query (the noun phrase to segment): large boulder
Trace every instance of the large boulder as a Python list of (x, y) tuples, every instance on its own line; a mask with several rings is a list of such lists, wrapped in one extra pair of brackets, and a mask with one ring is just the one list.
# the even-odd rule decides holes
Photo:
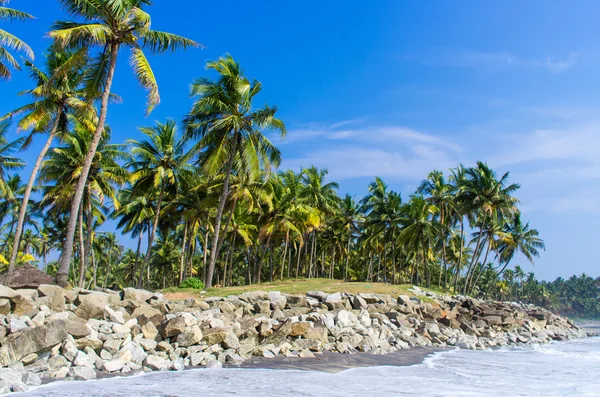
[(127, 300), (144, 302), (148, 301), (154, 297), (154, 293), (149, 291), (132, 288), (123, 288), (123, 300)]
[(104, 319), (104, 309), (108, 304), (109, 298), (107, 294), (101, 293), (92, 293), (84, 295), (80, 294), (77, 299), (78, 305), (75, 314), (79, 317), (83, 319), (88, 320), (93, 318), (98, 319)]
[(0, 348), (0, 365), (7, 366), (32, 353), (42, 352), (51, 348), (63, 342), (68, 336), (65, 321), (61, 320), (56, 320), (46, 325), (34, 328), (24, 330), (17, 334)]
[(14, 289), (31, 288), (35, 289), (36, 288), (43, 284), (53, 284), (53, 278), (46, 273), (31, 265), (23, 265), (15, 268), (12, 276), (9, 280), (7, 271), (0, 275), (0, 284), (7, 286)]

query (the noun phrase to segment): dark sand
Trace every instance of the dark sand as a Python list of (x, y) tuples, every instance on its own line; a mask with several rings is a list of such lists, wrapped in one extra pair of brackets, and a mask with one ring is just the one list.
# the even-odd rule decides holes
[(383, 355), (379, 355), (368, 353), (340, 354), (340, 353), (325, 352), (315, 355), (315, 358), (306, 358), (277, 356), (274, 358), (269, 358), (255, 357), (245, 362), (239, 366), (227, 365), (224, 367), (237, 368), (270, 369), (300, 370), (329, 372), (334, 373), (353, 368), (361, 367), (382, 366), (407, 366), (421, 364), (426, 357), (436, 352), (445, 350), (438, 348), (415, 347), (415, 348), (406, 349)]

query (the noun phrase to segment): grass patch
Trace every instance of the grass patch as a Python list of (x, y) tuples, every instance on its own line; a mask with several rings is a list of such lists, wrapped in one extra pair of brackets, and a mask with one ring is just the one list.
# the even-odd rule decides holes
[[(233, 287), (219, 288), (208, 288), (205, 293), (189, 288), (184, 289), (175, 287), (171, 287), (162, 291), (166, 299), (175, 300), (180, 300), (192, 297), (224, 297), (230, 295), (239, 295), (246, 292), (257, 291), (278, 291), (289, 294), (304, 294), (309, 291), (321, 291), (331, 293), (339, 292), (387, 294), (395, 296), (403, 294), (411, 296), (415, 294), (409, 291), (411, 284), (394, 285), (376, 282), (347, 282), (339, 280), (323, 279), (319, 278), (317, 279), (292, 279), (288, 280)], [(418, 297), (422, 300), (428, 302), (433, 302), (432, 299), (425, 297)], [(427, 289), (421, 288), (423, 290), (427, 291)]]

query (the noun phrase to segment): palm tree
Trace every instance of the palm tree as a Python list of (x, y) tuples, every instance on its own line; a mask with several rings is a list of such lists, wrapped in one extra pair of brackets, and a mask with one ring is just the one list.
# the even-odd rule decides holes
[(134, 170), (131, 176), (135, 190), (150, 192), (154, 189), (159, 189), (158, 196), (154, 213), (154, 217), (149, 237), (147, 250), (142, 267), (142, 271), (138, 285), (141, 287), (144, 271), (149, 263), (153, 244), (156, 234), (162, 206), (166, 190), (170, 188), (176, 189), (178, 184), (181, 180), (182, 175), (188, 168), (188, 154), (184, 152), (185, 146), (184, 140), (178, 138), (176, 124), (174, 120), (169, 120), (165, 123), (156, 123), (154, 127), (143, 127), (139, 129), (150, 139), (142, 141), (131, 140), (127, 141), (132, 147), (131, 152), (136, 159), (127, 165)]
[(239, 64), (228, 54), (218, 60), (207, 63), (207, 69), (219, 72), (219, 79), (215, 81), (204, 78), (195, 79), (191, 90), (192, 96), (197, 98), (185, 120), (188, 138), (200, 138), (195, 148), (202, 151), (200, 158), (209, 176), (224, 173), (222, 190), (217, 208), (210, 261), (205, 280), (206, 287), (211, 287), (216, 260), (218, 253), (216, 248), (218, 244), (223, 212), (229, 193), (230, 179), (236, 160), (239, 168), (259, 173), (261, 165), (268, 168), (270, 164), (279, 165), (280, 153), (262, 133), (267, 128), (281, 131), (282, 138), (285, 134), (285, 125), (275, 115), (277, 111), (276, 107), (265, 106), (259, 109), (254, 109), (252, 103), (255, 97), (261, 90), (261, 84), (256, 81), (251, 81), (244, 76)]
[(347, 241), (344, 275), (344, 279), (347, 279), (349, 262), (351, 253), (351, 243), (353, 239), (353, 235), (358, 232), (359, 232), (358, 223), (363, 220), (361, 209), (352, 196), (348, 194), (339, 202), (339, 211), (340, 227), (346, 231)]
[(443, 172), (436, 170), (430, 173), (417, 189), (417, 193), (427, 196), (426, 201), (439, 209), (439, 217), (442, 247), (442, 261), (444, 269), (444, 275), (443, 288), (447, 289), (447, 274), (448, 276), (446, 253), (447, 233), (446, 222), (453, 208), (454, 198), (452, 190), (454, 189), (450, 184), (446, 183)]
[(12, 156), (12, 155), (22, 143), (22, 139), (10, 142), (7, 140), (6, 136), (8, 132), (9, 123), (5, 121), (0, 123), (0, 193), (0, 197), (6, 195), (6, 191), (7, 171), (16, 170), (20, 169), (25, 166), (21, 159)]
[(479, 232), (471, 262), (467, 271), (464, 287), (464, 293), (467, 290), (476, 261), (479, 257), (482, 247), (481, 243), (485, 233), (483, 233), (488, 223), (493, 219), (509, 215), (517, 211), (516, 206), (518, 200), (511, 195), (521, 187), (517, 184), (508, 184), (509, 172), (504, 174), (498, 179), (495, 172), (486, 164), (479, 161), (474, 168), (470, 168), (466, 170), (467, 177), (466, 184), (462, 193), (462, 199), (469, 210), (473, 212)]
[(539, 257), (539, 250), (545, 250), (545, 243), (539, 236), (538, 230), (530, 228), (529, 223), (523, 223), (520, 214), (516, 212), (506, 224), (500, 238), (498, 252), (501, 262), (503, 266), (498, 273), (500, 276), (504, 271), (517, 252), (523, 254), (529, 262), (533, 263), (534, 257)]
[[(4, 30), (0, 29), (0, 79), (5, 80), (9, 80), (11, 77), (11, 73), (9, 67), (20, 70), (19, 64), (11, 54), (8, 49), (12, 49), (19, 52), (23, 52), (29, 59), (33, 59), (34, 55), (32, 49), (25, 43), (15, 36)], [(5, 6), (8, 2), (8, 0), (0, 0), (0, 21), (9, 20), (22, 20), (35, 19), (32, 15), (18, 10), (6, 7)]]
[[(130, 60), (135, 74), (141, 85), (148, 90), (148, 114), (160, 101), (158, 87), (154, 74), (144, 53), (144, 48), (153, 53), (161, 53), (199, 45), (193, 41), (173, 34), (150, 29), (151, 16), (143, 9), (151, 4), (151, 0), (60, 0), (66, 11), (74, 17), (82, 19), (86, 22), (58, 21), (54, 25), (49, 37), (54, 38), (60, 46), (68, 48), (101, 47), (100, 53), (91, 66), (86, 79), (86, 90), (94, 98), (101, 92), (101, 103), (98, 122), (81, 171), (81, 175), (71, 203), (71, 214), (77, 214), (83, 198), (85, 186), (92, 163), (105, 126), (108, 104), (119, 52), (123, 48), (128, 48), (132, 51)], [(57, 283), (62, 286), (67, 286), (68, 275), (77, 220), (75, 216), (71, 216), (57, 276)]]
[[(92, 131), (75, 120), (72, 134), (63, 138), (64, 145), (53, 149), (50, 153), (48, 159), (43, 163), (39, 178), (40, 183), (46, 183), (43, 202), (50, 205), (60, 211), (66, 210), (82, 176), (82, 170), (85, 166), (86, 155), (92, 143), (93, 138)], [(118, 162), (130, 158), (123, 152), (124, 146), (108, 143), (110, 134), (107, 129), (99, 144), (91, 166), (85, 186), (84, 197), (85, 195), (84, 207), (75, 213), (70, 213), (70, 218), (75, 218), (83, 228), (83, 216), (87, 216), (87, 247), (91, 245), (91, 236), (94, 216), (99, 215), (101, 211), (95, 208), (94, 200), (98, 201), (99, 206), (103, 204), (106, 198), (110, 199), (114, 206), (118, 209), (119, 203), (117, 195), (116, 186), (124, 183), (128, 180), (129, 174)], [(81, 276), (85, 273), (88, 255), (92, 253), (87, 249), (87, 255), (82, 255)], [(83, 234), (80, 230), (80, 239)], [(80, 277), (81, 284), (84, 278)]]
[(68, 127), (68, 114), (77, 114), (78, 119), (83, 122), (93, 123), (95, 116), (95, 112), (92, 107), (81, 98), (83, 94), (80, 85), (82, 81), (83, 71), (87, 57), (85, 49), (77, 52), (61, 51), (54, 45), (49, 48), (46, 57), (46, 73), (30, 63), (25, 62), (35, 83), (35, 88), (21, 92), (20, 95), (29, 95), (33, 97), (34, 101), (9, 113), (5, 117), (13, 117), (24, 114), (17, 127), (22, 130), (32, 130), (23, 147), (27, 147), (35, 135), (48, 132), (48, 139), (39, 154), (33, 168), (24, 194), (11, 253), (8, 271), (10, 277), (15, 265), (20, 240), (29, 199), (42, 162), (56, 135), (60, 131), (66, 131)]

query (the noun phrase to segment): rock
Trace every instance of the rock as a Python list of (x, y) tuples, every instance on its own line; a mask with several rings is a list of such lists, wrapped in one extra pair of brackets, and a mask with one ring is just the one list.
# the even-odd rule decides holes
[(93, 337), (91, 335), (78, 339), (77, 338), (74, 342), (78, 349), (82, 350), (86, 348), (87, 347), (94, 349), (92, 350), (97, 350), (101, 348), (103, 346), (103, 342), (101, 341), (97, 338)]
[(290, 319), (288, 319), (280, 325), (271, 335), (266, 338), (265, 343), (269, 344), (273, 344), (277, 345), (284, 341), (290, 333), (292, 328), (292, 323)]
[(134, 362), (139, 364), (143, 363), (148, 354), (145, 352), (143, 347), (138, 342), (132, 341), (122, 347), (119, 352), (119, 356), (122, 357), (125, 352), (129, 352), (131, 358), (130, 360)]
[(87, 366), (83, 367), (78, 366), (76, 367), (71, 367), (68, 374), (76, 380), (87, 380), (96, 379), (96, 371), (92, 368)]
[(310, 328), (309, 327), (304, 335), (304, 339), (314, 340), (318, 341), (322, 343), (327, 343), (328, 341), (328, 332), (327, 328), (323, 327), (315, 327), (317, 326)]
[(229, 327), (219, 327), (215, 328), (204, 329), (202, 340), (206, 341), (208, 345), (221, 344), (227, 338), (229, 334), (232, 334), (232, 329)]
[(16, 293), (16, 291), (4, 285), (0, 284), (0, 298), (12, 298)]
[(39, 356), (37, 353), (31, 353), (21, 359), (20, 362), (24, 365), (28, 365), (33, 363), (38, 360)]
[(25, 320), (20, 319), (13, 316), (10, 321), (10, 331), (11, 333), (15, 333), (21, 330), (29, 328)]
[(154, 293), (149, 291), (136, 289), (132, 288), (123, 288), (123, 300), (129, 300), (145, 302), (148, 301), (154, 297)]
[(257, 301), (254, 305), (254, 309), (256, 313), (270, 314), (271, 312), (271, 305), (270, 301)]
[(24, 372), (22, 378), (22, 382), (29, 386), (37, 386), (41, 385), (42, 381), (40, 377), (36, 374), (32, 372)]
[(82, 351), (78, 351), (74, 359), (73, 360), (73, 365), (76, 366), (89, 367), (93, 367), (94, 363), (90, 360), (87, 354)]
[(37, 313), (37, 308), (34, 302), (29, 296), (23, 295), (18, 291), (11, 299), (14, 305), (12, 312), (13, 314), (18, 316), (25, 315), (32, 317)]
[(157, 336), (158, 336), (159, 332), (155, 325), (149, 320), (142, 326), (141, 325), (141, 330), (144, 336), (144, 338), (152, 340), (156, 340)]
[(126, 362), (120, 358), (116, 358), (106, 362), (105, 361), (103, 367), (101, 368), (103, 371), (111, 373), (111, 372), (115, 372), (120, 370), (125, 366)]
[(104, 307), (105, 312), (105, 316), (106, 314), (110, 320), (118, 325), (124, 325), (125, 323), (123, 312), (114, 310), (108, 306)]
[(308, 330), (308, 329), (312, 327), (312, 323), (308, 322), (294, 322), (296, 323), (292, 323), (291, 330), (289, 335), (292, 336), (298, 336), (305, 335)]
[(165, 359), (159, 356), (153, 355), (148, 355), (144, 361), (144, 366), (148, 367), (155, 370), (167, 370), (169, 367), (169, 362)]
[(203, 334), (199, 326), (193, 326), (189, 332), (184, 332), (178, 335), (176, 339), (177, 343), (182, 347), (186, 347), (194, 345), (199, 343), (203, 339)]
[(72, 362), (77, 354), (79, 350), (78, 349), (74, 342), (70, 340), (66, 340), (61, 347), (61, 352), (66, 359)]
[(364, 298), (359, 294), (359, 295), (354, 296), (352, 300), (352, 305), (353, 309), (357, 309), (357, 310), (361, 309), (365, 309), (368, 308), (368, 304)]
[(182, 333), (186, 331), (187, 326), (185, 318), (181, 317), (175, 317), (169, 321), (165, 327), (163, 333), (162, 331), (163, 337), (169, 338), (175, 336)]
[(0, 284), (7, 286), (14, 289), (37, 288), (43, 284), (52, 284), (54, 280), (50, 275), (41, 271), (36, 267), (28, 264), (16, 267), (10, 280), (8, 280), (6, 272), (0, 275)]
[(0, 364), (6, 366), (32, 353), (38, 353), (61, 343), (68, 337), (65, 322), (61, 320), (57, 320), (40, 327), (26, 329), (20, 332), (18, 336), (0, 347)]
[(21, 382), (16, 382), (12, 385), (11, 390), (14, 392), (25, 392), (29, 391), (29, 388), (25, 383)]
[(75, 338), (81, 338), (87, 336), (91, 334), (91, 329), (82, 321), (67, 320), (65, 321), (67, 332)]
[(75, 312), (76, 316), (86, 320), (93, 319), (104, 319), (104, 309), (108, 304), (108, 295), (101, 293), (93, 293), (86, 295), (79, 295), (77, 299), (78, 303), (77, 308)]
[[(11, 307), (10, 300), (6, 298), (0, 298), (0, 314), (5, 315), (6, 315), (10, 314), (11, 310)], [(4, 287), (2, 286), (0, 286), (0, 287)]]
[(336, 323), (340, 326), (343, 327), (351, 327), (356, 321), (356, 316), (350, 312), (349, 312), (345, 310), (340, 310), (337, 314), (335, 318)]
[(222, 364), (220, 361), (214, 360), (209, 360), (206, 365), (206, 368), (209, 369), (218, 369), (222, 368)]
[(502, 317), (498, 316), (487, 316), (482, 319), (489, 325), (502, 325), (503, 322)]
[(9, 386), (10, 387), (16, 383), (18, 382), (22, 382), (22, 374), (19, 372), (9, 368), (0, 368), (0, 381), (2, 381), (6, 382)]

